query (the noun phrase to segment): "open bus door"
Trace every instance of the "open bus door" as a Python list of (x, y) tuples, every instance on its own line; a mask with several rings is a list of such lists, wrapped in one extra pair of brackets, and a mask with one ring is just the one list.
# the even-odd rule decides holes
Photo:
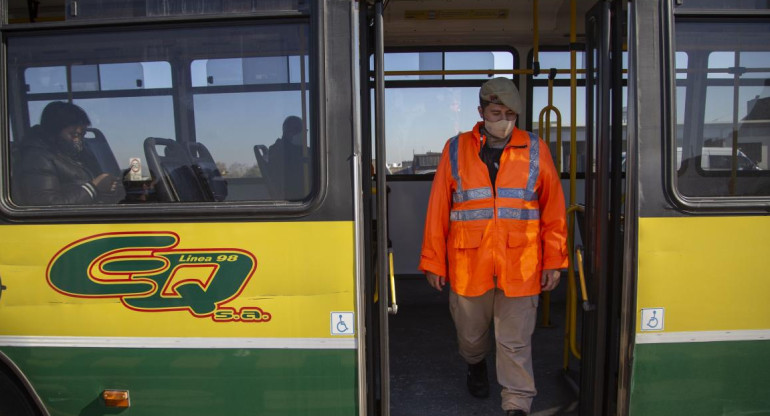
[[(378, 0), (372, 8), (362, 4), (359, 10), (359, 40), (360, 68), (361, 159), (364, 164), (362, 186), (365, 229), (364, 233), (366, 278), (364, 290), (366, 298), (365, 324), (367, 328), (365, 337), (366, 361), (366, 414), (385, 416), (390, 415), (390, 365), (388, 316), (397, 310), (395, 303), (391, 306), (391, 296), (389, 291), (393, 284), (392, 265), (389, 261), (387, 198), (385, 147), (384, 68), (384, 4)], [(373, 54), (374, 67), (370, 67), (370, 58)]]
[(622, 280), (622, 180), (622, 87), (622, 32), (623, 24), (622, 1), (600, 1), (586, 15), (587, 122), (586, 215), (584, 242), (587, 293), (590, 304), (584, 307), (582, 326), (582, 349), (580, 391), (580, 415), (603, 415), (614, 414), (617, 407), (620, 315), (620, 292)]

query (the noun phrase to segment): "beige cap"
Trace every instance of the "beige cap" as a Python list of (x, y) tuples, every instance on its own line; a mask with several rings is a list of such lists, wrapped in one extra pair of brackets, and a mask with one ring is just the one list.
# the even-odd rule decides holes
[(504, 77), (496, 77), (484, 83), (481, 88), (479, 94), (480, 99), (493, 103), (504, 105), (517, 114), (521, 114), (522, 108), (521, 99), (518, 90), (512, 80)]

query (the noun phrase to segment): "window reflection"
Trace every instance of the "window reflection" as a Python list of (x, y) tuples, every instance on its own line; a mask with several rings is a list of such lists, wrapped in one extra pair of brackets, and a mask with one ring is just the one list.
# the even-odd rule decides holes
[[(11, 199), (18, 206), (119, 204), (251, 201), (304, 201), (310, 194), (314, 168), (314, 135), (309, 122), (311, 92), (307, 24), (288, 24), (267, 26), (139, 31), (26, 38), (19, 35), (8, 39), (9, 79), (23, 79), (23, 84), (8, 83), (11, 102), (22, 104), (7, 111), (11, 124)], [(32, 201), (28, 196), (22, 149), (31, 142), (44, 111), (53, 101), (76, 105), (87, 113), (90, 123), (83, 139), (89, 155), (95, 158), (93, 172), (82, 185), (94, 179), (105, 168), (118, 179), (118, 198), (68, 201)]]
[[(770, 173), (768, 161), (768, 149), (770, 145), (770, 51), (768, 47), (770, 31), (766, 22), (736, 24), (728, 21), (716, 24), (681, 22), (677, 25), (677, 55), (686, 54), (688, 59), (677, 59), (679, 71), (676, 93), (677, 99), (676, 178), (679, 192), (687, 197), (731, 196), (770, 196)], [(688, 103), (687, 99), (698, 100)]]

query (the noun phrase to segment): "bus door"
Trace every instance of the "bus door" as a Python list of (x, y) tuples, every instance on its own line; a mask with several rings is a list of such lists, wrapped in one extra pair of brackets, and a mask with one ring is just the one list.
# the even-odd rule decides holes
[(372, 6), (362, 5), (359, 10), (358, 46), (360, 57), (360, 103), (362, 116), (360, 121), (362, 174), (361, 188), (364, 226), (363, 234), (365, 279), (363, 291), (365, 298), (365, 325), (367, 329), (365, 336), (366, 394), (366, 414), (377, 415), (390, 415), (390, 365), (388, 316), (396, 313), (395, 294), (390, 291), (394, 286), (392, 264), (389, 252), (387, 200), (388, 194), (386, 182), (387, 170), (385, 157), (384, 60), (384, 4), (379, 0)]
[(586, 221), (583, 239), (585, 247), (585, 265), (588, 302), (584, 304), (583, 313), (580, 397), (580, 415), (597, 415), (612, 414), (615, 404), (617, 385), (619, 292), (621, 283), (622, 249), (622, 174), (621, 170), (622, 154), (622, 3), (603, 1), (596, 4), (586, 16), (587, 58), (587, 110)]

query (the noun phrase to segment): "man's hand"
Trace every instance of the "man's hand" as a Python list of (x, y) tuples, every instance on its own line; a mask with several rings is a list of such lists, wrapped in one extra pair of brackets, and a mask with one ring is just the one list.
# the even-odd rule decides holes
[(552, 270), (543, 270), (541, 278), (541, 290), (546, 291), (550, 291), (554, 289), (558, 284), (560, 280), (560, 271), (551, 269)]
[(439, 291), (443, 291), (442, 290), (446, 283), (446, 278), (443, 276), (439, 276), (435, 274), (430, 272), (426, 272), (426, 278), (430, 286), (434, 288)]
[(116, 191), (117, 187), (117, 180), (118, 179), (107, 173), (102, 173), (91, 181), (92, 185), (101, 193), (112, 193)]

